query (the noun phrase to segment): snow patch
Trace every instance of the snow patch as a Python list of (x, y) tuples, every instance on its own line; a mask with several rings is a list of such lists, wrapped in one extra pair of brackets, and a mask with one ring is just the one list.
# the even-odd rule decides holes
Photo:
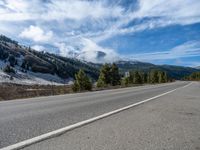
[[(19, 66), (15, 66), (16, 74), (8, 74), (4, 72), (3, 73), (3, 68), (8, 64), (1, 60), (0, 61), (0, 83), (9, 83), (22, 84), (29, 85), (33, 84), (48, 85), (56, 85), (71, 84), (73, 83), (73, 79), (71, 78), (65, 80), (56, 75), (40, 73), (36, 73), (34, 72), (28, 71), (25, 73), (21, 71)], [(24, 58), (20, 57), (19, 60), (21, 60)], [(12, 80), (11, 78), (12, 76)]]

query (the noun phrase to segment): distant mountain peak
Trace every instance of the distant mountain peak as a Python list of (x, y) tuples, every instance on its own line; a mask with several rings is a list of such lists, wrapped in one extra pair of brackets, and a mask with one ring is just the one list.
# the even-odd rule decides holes
[(200, 66), (198, 66), (194, 68), (199, 69), (200, 69)]
[(91, 51), (93, 52), (89, 51), (86, 51), (82, 52), (78, 54), (77, 54), (76, 58), (82, 60), (86, 61), (90, 61), (96, 63), (102, 62), (103, 63), (105, 58), (107, 54), (105, 52), (99, 51)]

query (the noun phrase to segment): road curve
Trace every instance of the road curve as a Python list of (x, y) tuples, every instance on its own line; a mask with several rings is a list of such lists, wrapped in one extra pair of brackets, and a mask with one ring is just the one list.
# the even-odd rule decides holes
[(59, 96), (42, 97), (29, 99), (7, 101), (3, 102), (0, 102), (0, 148), (14, 144), (19, 142), (63, 127), (88, 119), (119, 108), (135, 103), (177, 88), (188, 84), (188, 82), (174, 82), (176, 83), (171, 83), (156, 85), (152, 85), (120, 89), (103, 91), (82, 93), (76, 94), (71, 94)]

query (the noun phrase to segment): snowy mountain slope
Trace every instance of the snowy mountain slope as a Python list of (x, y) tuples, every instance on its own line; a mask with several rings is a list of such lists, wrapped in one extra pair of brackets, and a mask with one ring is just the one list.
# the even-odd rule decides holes
[(71, 84), (73, 80), (74, 79), (70, 79), (70, 78), (65, 80), (61, 78), (56, 75), (40, 73), (36, 73), (29, 71), (28, 71), (25, 73), (21, 71), (19, 67), (15, 67), (16, 74), (9, 74), (4, 72), (3, 69), (8, 64), (0, 60), (0, 83), (7, 83), (24, 84), (37, 84), (48, 85), (55, 84), (53, 85), (67, 84)]
[[(26, 84), (70, 84), (74, 77), (75, 73), (77, 73), (80, 68), (83, 68), (86, 72), (92, 78), (97, 78), (98, 74), (98, 69), (95, 67), (85, 62), (80, 61), (76, 59), (68, 58), (49, 53), (45, 52), (39, 52), (34, 50), (29, 47), (27, 47), (20, 45), (15, 41), (11, 40), (11, 39), (4, 36), (0, 35), (0, 82), (8, 82)], [(4, 71), (6, 67), (9, 68), (8, 71)], [(10, 72), (10, 68), (15, 71)]]
[[(9, 82), (21, 84), (68, 84), (72, 83), (74, 77), (77, 72), (82, 69), (88, 74), (93, 81), (97, 80), (99, 74), (100, 68), (103, 65), (100, 63), (95, 63), (90, 60), (94, 59), (98, 62), (102, 62), (109, 55), (101, 49), (93, 50), (92, 56), (88, 54), (88, 50), (86, 49), (82, 51), (82, 53), (76, 54), (76, 58), (66, 57), (46, 52), (36, 51), (28, 47), (21, 45), (7, 37), (0, 35), (0, 82)], [(115, 62), (119, 69), (122, 75), (124, 72), (137, 70), (144, 71), (157, 70), (161, 70), (167, 72), (169, 76), (175, 79), (180, 79), (191, 74), (191, 73), (199, 71), (198, 69), (188, 67), (165, 65), (156, 65), (149, 63), (137, 61), (129, 60), (119, 60)], [(7, 71), (4, 69), (7, 68)], [(89, 55), (91, 58), (89, 59)]]

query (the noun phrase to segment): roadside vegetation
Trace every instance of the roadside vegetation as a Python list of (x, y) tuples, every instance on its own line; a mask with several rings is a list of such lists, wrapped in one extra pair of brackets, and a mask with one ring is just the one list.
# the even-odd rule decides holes
[[(92, 91), (107, 89), (113, 89), (126, 87), (135, 86), (146, 84), (152, 84), (165, 83), (170, 81), (168, 76), (166, 72), (158, 70), (151, 70), (150, 72), (134, 71), (126, 72), (126, 74), (121, 73), (119, 68), (118, 68), (116, 64), (112, 63), (114, 64), (105, 64), (101, 67), (98, 79), (96, 81), (91, 79), (94, 79), (82, 69), (80, 69), (75, 75), (74, 85), (28, 85), (6, 84), (1, 84), (0, 87), (0, 100), (7, 100), (12, 99), (27, 98), (41, 96), (57, 95), (62, 94), (77, 92)], [(11, 66), (7, 66), (5, 70), (4, 71), (8, 72), (12, 72)]]
[(166, 73), (166, 72), (161, 71), (157, 70), (153, 70), (149, 72), (132, 71), (129, 76), (122, 79), (122, 84), (126, 85), (127, 86), (131, 84), (131, 85), (136, 84), (151, 84), (164, 83), (169, 82), (169, 79)]
[(106, 64), (101, 67), (99, 76), (97, 81), (92, 87), (92, 83), (89, 77), (85, 73), (82, 69), (75, 75), (75, 80), (73, 85), (72, 88), (74, 92), (88, 91), (95, 90), (105, 89), (119, 87), (117, 88), (124, 87), (137, 85), (148, 84), (152, 84), (165, 83), (171, 81), (167, 75), (167, 73), (163, 71), (157, 70), (151, 70), (150, 72), (134, 71), (127, 72), (126, 75), (120, 74), (119, 68), (118, 68), (116, 64), (112, 63), (114, 64)]
[(4, 83), (0, 83), (0, 101), (3, 100), (10, 100), (15, 99), (28, 98), (42, 96), (58, 95), (63, 94), (72, 93), (72, 91), (71, 86), (67, 85), (24, 85), (16, 84)]
[(110, 64), (106, 64), (102, 66), (100, 70), (100, 74), (98, 79), (97, 82), (97, 87), (99, 88), (106, 87), (110, 85), (111, 86), (115, 86), (120, 85), (121, 78), (120, 76), (118, 66), (117, 68), (116, 64), (108, 65)]
[(200, 81), (200, 72), (195, 72), (190, 75), (185, 77), (184, 76), (184, 80), (196, 81)]
[(92, 83), (89, 78), (81, 68), (79, 71), (75, 76), (75, 80), (73, 85), (72, 88), (74, 92), (87, 91), (91, 91), (92, 89)]

